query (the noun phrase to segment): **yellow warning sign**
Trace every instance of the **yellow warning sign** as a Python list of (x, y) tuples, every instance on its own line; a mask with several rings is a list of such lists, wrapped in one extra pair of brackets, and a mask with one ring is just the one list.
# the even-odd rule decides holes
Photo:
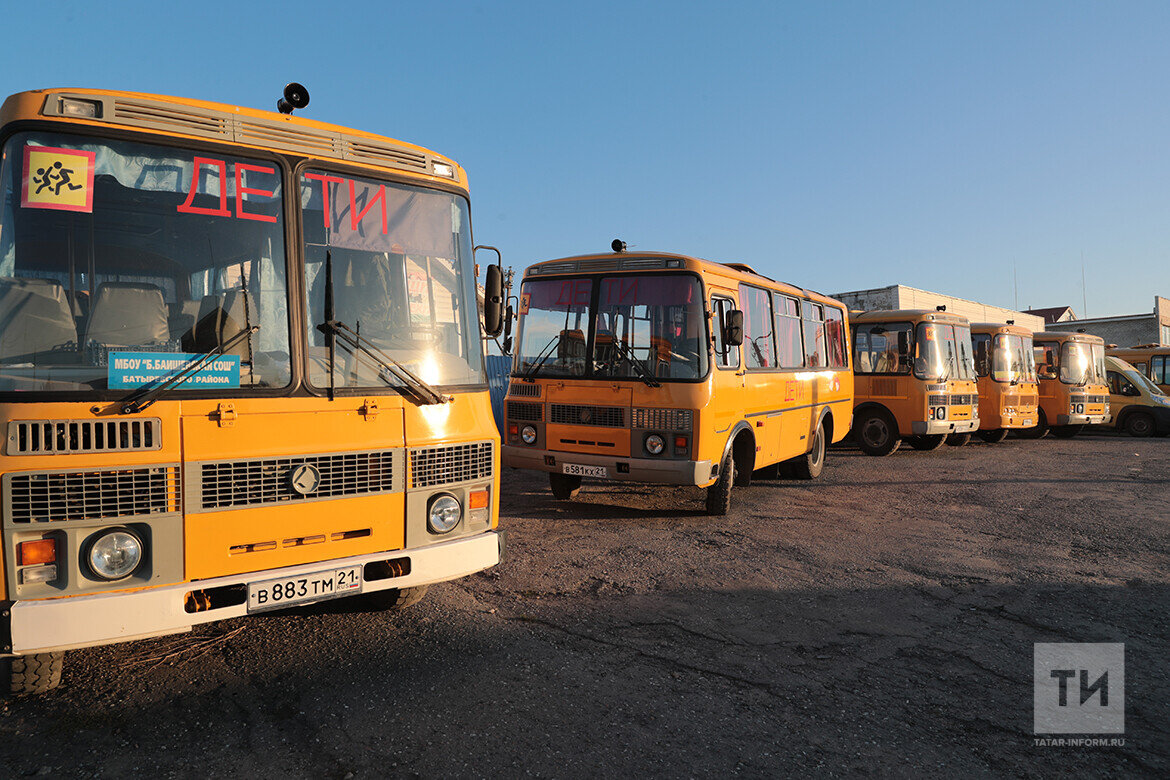
[(74, 211), (92, 213), (93, 196), (95, 152), (29, 145), (24, 148), (22, 197), (21, 207)]

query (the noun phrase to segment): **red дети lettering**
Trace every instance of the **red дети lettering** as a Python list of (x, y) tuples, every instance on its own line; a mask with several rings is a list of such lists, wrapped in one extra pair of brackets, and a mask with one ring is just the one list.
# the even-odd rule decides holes
[(322, 181), (323, 215), (324, 227), (329, 230), (331, 226), (329, 186), (330, 183), (339, 185), (345, 181), (343, 178), (329, 175), (312, 173), (304, 173), (306, 179)]
[(277, 222), (277, 217), (273, 215), (254, 214), (245, 212), (243, 206), (243, 197), (246, 193), (271, 197), (275, 196), (275, 190), (271, 191), (245, 187), (242, 182), (242, 171), (246, 171), (276, 175), (276, 169), (242, 163), (235, 163), (236, 214), (237, 218), (273, 223)]
[[(177, 207), (178, 212), (209, 215), (214, 216), (232, 216), (227, 206), (227, 163), (223, 160), (200, 157), (195, 157), (191, 185), (185, 202)], [(192, 204), (195, 196), (199, 191), (199, 180), (200, 170), (204, 165), (213, 166), (218, 169), (219, 183), (219, 209), (194, 206)]]

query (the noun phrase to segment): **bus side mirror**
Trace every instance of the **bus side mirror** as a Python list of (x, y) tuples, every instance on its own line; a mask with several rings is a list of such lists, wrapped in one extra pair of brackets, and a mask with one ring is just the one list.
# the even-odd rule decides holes
[(744, 340), (744, 319), (742, 310), (735, 309), (728, 312), (725, 325), (724, 342), (731, 346), (738, 346), (742, 344)]
[(502, 349), (505, 355), (511, 355), (513, 343), (512, 334), (512, 329), (514, 317), (514, 310), (512, 305), (508, 303), (504, 316)]
[(502, 331), (504, 322), (503, 311), (503, 272), (498, 264), (488, 265), (485, 284), (483, 318), (485, 332), (490, 336), (498, 336)]

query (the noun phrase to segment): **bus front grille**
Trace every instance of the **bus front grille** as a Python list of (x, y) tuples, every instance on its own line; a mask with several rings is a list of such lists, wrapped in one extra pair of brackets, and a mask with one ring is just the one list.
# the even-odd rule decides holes
[(180, 505), (179, 466), (171, 464), (133, 468), (7, 474), (4, 478), (4, 510), (6, 518), (12, 523), (83, 521), (138, 517), (179, 512)]
[(161, 448), (161, 420), (157, 418), (136, 418), (125, 420), (31, 420), (13, 421), (8, 424), (8, 439), (7, 454), (12, 455), (41, 455), (100, 452), (157, 450)]
[(189, 496), (188, 511), (211, 511), (263, 504), (337, 498), (392, 492), (396, 489), (395, 476), (401, 469), (396, 464), (398, 450), (359, 452), (199, 463), (198, 496)]
[(476, 443), (415, 449), (410, 450), (411, 488), (423, 488), (488, 478), (493, 475), (493, 447), (491, 442)]
[(541, 386), (537, 384), (530, 384), (510, 382), (508, 390), (508, 394), (518, 397), (540, 397), (541, 393)]
[(977, 403), (977, 396), (969, 394), (953, 394), (950, 399), (950, 404), (955, 405), (972, 405)]
[(507, 416), (510, 420), (540, 422), (543, 417), (543, 409), (542, 405), (537, 403), (517, 402), (509, 401), (507, 404)]
[(1075, 403), (1096, 404), (1104, 404), (1106, 401), (1106, 396), (1098, 395), (1087, 395), (1083, 396), (1071, 396), (1071, 402)]
[(558, 424), (579, 425), (587, 425), (607, 427), (625, 427), (625, 421), (624, 410), (620, 407), (606, 407), (582, 405), (556, 404), (550, 404), (550, 422)]

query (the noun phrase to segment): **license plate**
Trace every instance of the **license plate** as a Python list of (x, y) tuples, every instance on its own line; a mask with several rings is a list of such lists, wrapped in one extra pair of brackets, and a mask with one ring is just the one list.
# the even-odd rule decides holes
[(1023, 426), (1025, 427), (1029, 427), (1033, 426), (1034, 422), (1030, 419), (1024, 419), (1023, 422)]
[(571, 475), (606, 478), (608, 477), (608, 469), (604, 466), (592, 466), (566, 463), (562, 465), (562, 473)]
[(280, 608), (353, 594), (360, 592), (362, 583), (362, 567), (359, 565), (321, 571), (294, 577), (287, 577), (248, 584), (248, 612)]

